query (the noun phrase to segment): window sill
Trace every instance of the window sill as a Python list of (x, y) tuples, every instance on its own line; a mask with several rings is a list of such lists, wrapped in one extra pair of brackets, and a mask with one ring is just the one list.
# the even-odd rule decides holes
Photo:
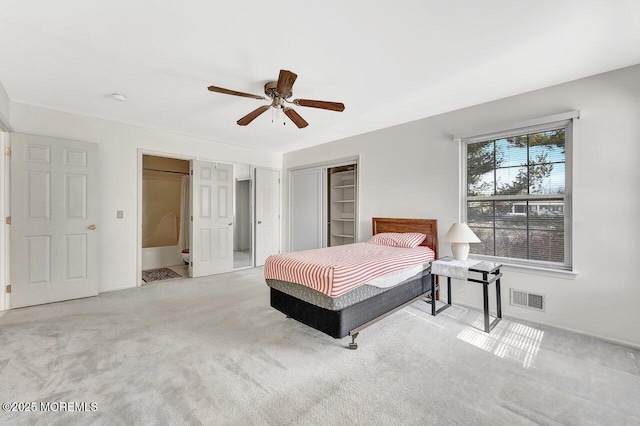
[(574, 270), (566, 270), (554, 269), (537, 266), (517, 264), (505, 262), (497, 258), (486, 259), (481, 257), (469, 256), (470, 258), (479, 260), (480, 261), (484, 261), (488, 260), (494, 262), (500, 263), (504, 266), (502, 269), (510, 271), (546, 276), (570, 280), (575, 280), (579, 273)]

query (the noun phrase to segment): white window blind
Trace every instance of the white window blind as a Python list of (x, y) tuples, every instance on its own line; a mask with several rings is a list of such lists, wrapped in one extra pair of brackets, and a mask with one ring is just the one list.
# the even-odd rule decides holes
[(571, 269), (571, 202), (570, 156), (572, 133), (572, 119), (548, 123), (537, 123), (531, 126), (493, 133), (462, 138), (465, 185), (463, 196), (465, 220), (482, 242), (471, 245), (471, 253), (477, 256), (495, 258), (512, 263), (530, 264), (559, 269)]

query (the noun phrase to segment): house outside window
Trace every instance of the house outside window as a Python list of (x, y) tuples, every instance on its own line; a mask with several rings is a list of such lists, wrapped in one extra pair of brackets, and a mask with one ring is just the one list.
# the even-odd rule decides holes
[(528, 265), (556, 269), (571, 270), (571, 160), (572, 119), (533, 125), (512, 130), (461, 138), (463, 149), (464, 188), (463, 193), (463, 218), (480, 239), (482, 243), (471, 244), (471, 254), (507, 263)]

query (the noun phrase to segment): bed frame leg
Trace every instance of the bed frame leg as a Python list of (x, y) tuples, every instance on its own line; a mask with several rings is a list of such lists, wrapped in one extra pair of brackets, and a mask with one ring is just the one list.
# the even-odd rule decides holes
[(349, 345), (348, 348), (354, 350), (355, 350), (358, 348), (358, 344), (356, 342), (355, 344), (355, 339), (356, 339), (359, 333), (356, 333), (351, 336), (352, 337), (352, 341)]

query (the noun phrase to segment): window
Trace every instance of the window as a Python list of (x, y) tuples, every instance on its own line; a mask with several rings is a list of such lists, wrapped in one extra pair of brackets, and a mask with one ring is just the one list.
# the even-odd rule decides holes
[(517, 263), (562, 269), (571, 269), (571, 256), (570, 159), (567, 154), (571, 147), (572, 120), (548, 123), (487, 135), (462, 138), (465, 175), (464, 208), (467, 223), (480, 239), (481, 243), (471, 245), (471, 253), (480, 256), (487, 256), (511, 263)]

